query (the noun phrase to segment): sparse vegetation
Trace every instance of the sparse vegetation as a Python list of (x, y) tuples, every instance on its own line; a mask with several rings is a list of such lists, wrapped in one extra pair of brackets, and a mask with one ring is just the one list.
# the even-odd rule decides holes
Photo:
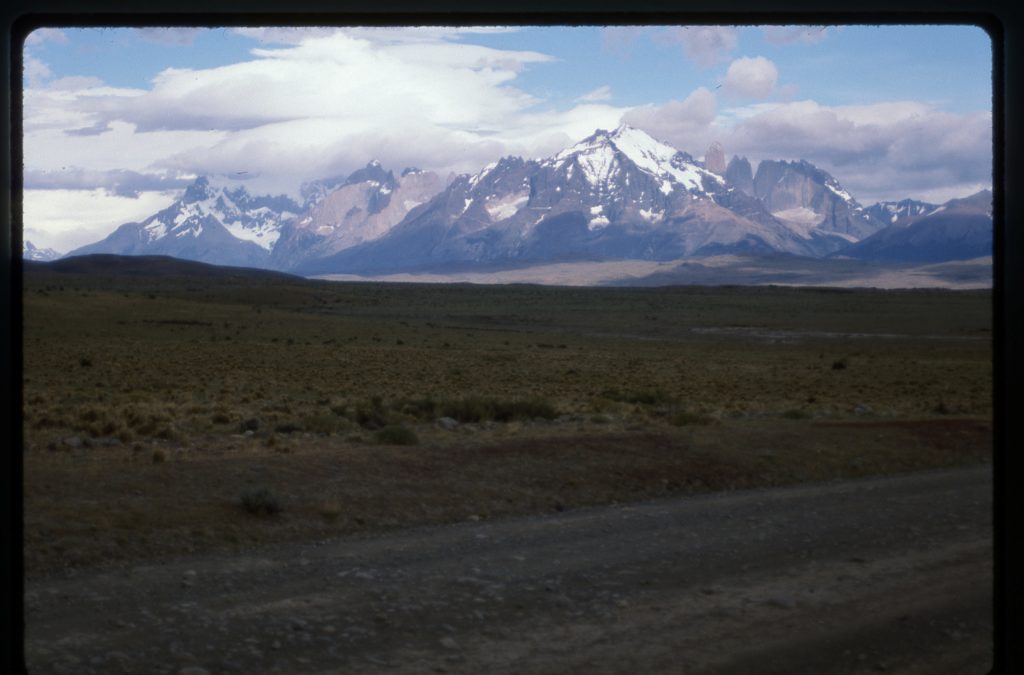
[[(744, 486), (839, 478), (985, 460), (991, 440), (991, 305), (989, 292), (842, 292), (781, 288), (586, 289), (365, 284), (211, 279), (199, 295), (192, 279), (49, 275), (26, 274), (24, 334), (25, 556), (30, 575), (107, 559), (138, 558), (399, 525), (463, 519), (467, 509), (484, 517), (546, 509)], [(272, 483), (279, 506), (287, 498), (287, 518), (255, 519), (233, 497), (253, 488), (251, 483)], [(189, 534), (198, 522), (215, 534), (199, 538)]]
[(419, 439), (414, 431), (402, 425), (389, 425), (375, 432), (374, 437), (376, 443), (383, 445), (418, 445)]
[(669, 420), (671, 424), (678, 427), (690, 425), (708, 425), (714, 423), (715, 419), (708, 415), (703, 415), (686, 411), (680, 411), (671, 415)]
[(283, 509), (279, 499), (269, 488), (263, 487), (253, 487), (242, 492), (240, 499), (241, 506), (247, 513), (255, 515), (272, 516), (280, 513)]
[(554, 406), (548, 401), (540, 398), (518, 399), (503, 399), (479, 396), (468, 396), (460, 398), (444, 400), (440, 406), (441, 414), (463, 423), (475, 423), (487, 421), (506, 422), (515, 420), (544, 419), (554, 419), (558, 414)]

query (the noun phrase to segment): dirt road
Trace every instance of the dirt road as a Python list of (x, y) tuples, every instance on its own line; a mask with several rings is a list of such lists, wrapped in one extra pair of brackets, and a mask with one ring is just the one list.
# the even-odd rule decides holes
[(487, 522), (474, 522), (256, 550), (243, 554), (183, 558), (155, 564), (90, 569), (71, 577), (33, 581), (26, 585), (26, 653), (31, 673), (402, 673), (861, 673), (985, 673), (991, 665), (992, 635), (991, 467), (985, 466), (847, 482), (720, 494)]

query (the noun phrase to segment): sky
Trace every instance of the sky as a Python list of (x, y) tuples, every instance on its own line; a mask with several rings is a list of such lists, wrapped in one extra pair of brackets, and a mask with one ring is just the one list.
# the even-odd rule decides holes
[(442, 174), (473, 173), (504, 155), (545, 158), (595, 132), (627, 123), (700, 159), (711, 142), (751, 161), (805, 159), (831, 173), (862, 205), (911, 197), (936, 204), (992, 187), (992, 58), (990, 37), (976, 26), (704, 26), (179, 28), (91, 28), (53, 26), (32, 31), (24, 42), (24, 237), (38, 247), (66, 251), (101, 239), (121, 224), (144, 219), (174, 201), (197, 175), (245, 185), (251, 193), (298, 195), (303, 182), (347, 174), (375, 159), (396, 173), (411, 166)]

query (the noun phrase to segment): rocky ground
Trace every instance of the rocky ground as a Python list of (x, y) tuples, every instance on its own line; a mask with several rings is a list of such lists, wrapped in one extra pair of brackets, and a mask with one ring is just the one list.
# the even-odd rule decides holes
[(624, 673), (793, 673), (985, 673), (992, 665), (992, 598), (991, 467), (986, 465), (851, 481), (723, 493), (489, 521), (479, 521), (261, 548), (238, 554), (192, 556), (145, 564), (123, 563), (30, 580), (26, 585), (26, 653), (31, 673), (368, 673)]

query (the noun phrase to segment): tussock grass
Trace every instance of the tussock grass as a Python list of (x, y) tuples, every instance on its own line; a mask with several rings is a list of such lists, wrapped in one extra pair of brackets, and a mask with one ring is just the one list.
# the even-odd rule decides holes
[(515, 420), (552, 419), (558, 416), (557, 410), (550, 401), (537, 397), (525, 399), (504, 399), (480, 396), (468, 396), (460, 398), (443, 400), (439, 407), (442, 416), (449, 417), (463, 423), (477, 423), (486, 421), (507, 422)]
[(255, 515), (272, 516), (281, 512), (283, 508), (279, 498), (268, 487), (254, 487), (243, 491), (240, 497), (240, 504), (245, 512)]
[(374, 439), (377, 444), (384, 445), (415, 445), (419, 444), (419, 439), (416, 433), (412, 430), (402, 425), (389, 425), (375, 432)]
[[(208, 279), (197, 292), (195, 279), (27, 275), (24, 314), (25, 558), (32, 573), (108, 559), (154, 556), (383, 527), (516, 513), (714, 489), (849, 477), (983, 460), (992, 406), (991, 293), (832, 291), (777, 288), (566, 289), (562, 288), (404, 285)], [(253, 518), (232, 497), (251, 487), (246, 481), (273, 482), (276, 496), (289, 507), (275, 519)], [(418, 445), (379, 444), (377, 434), (397, 425), (416, 435)], [(323, 514), (325, 499), (342, 506), (334, 517)], [(439, 417), (453, 417), (460, 425), (436, 425)]]

